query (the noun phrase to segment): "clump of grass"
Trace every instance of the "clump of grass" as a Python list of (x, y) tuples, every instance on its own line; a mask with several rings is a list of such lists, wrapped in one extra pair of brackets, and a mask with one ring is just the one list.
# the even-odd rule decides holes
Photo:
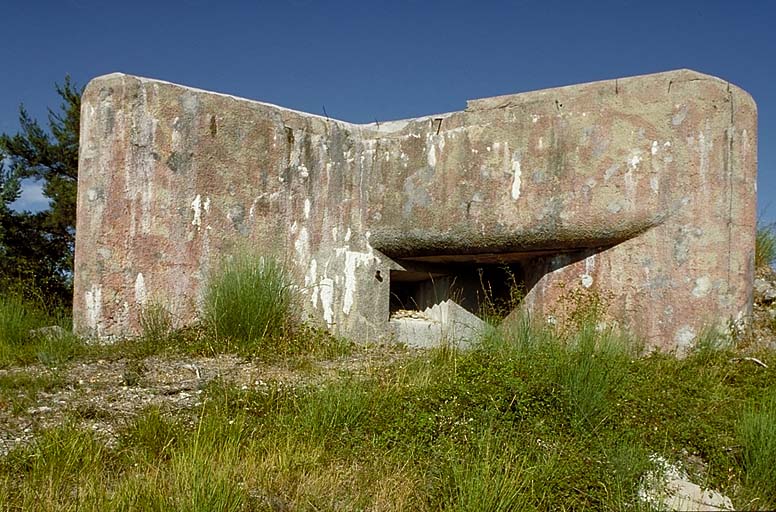
[(763, 493), (771, 506), (776, 505), (776, 387), (747, 407), (738, 426), (738, 434), (742, 447), (742, 459), (745, 478), (749, 486), (753, 487)]
[(173, 317), (164, 305), (152, 302), (143, 307), (139, 315), (140, 335), (134, 338), (122, 340), (113, 351), (124, 353), (135, 359), (140, 359), (167, 351), (175, 351), (185, 348), (184, 337), (184, 331), (175, 329), (173, 323)]
[[(80, 429), (73, 425), (66, 425), (39, 433), (33, 444), (13, 451), (2, 462), (2, 473), (0, 489), (0, 504), (21, 510), (81, 510), (84, 505), (104, 497), (103, 485), (110, 458), (109, 450), (90, 431)], [(15, 478), (8, 478), (8, 466), (16, 468)]]
[(531, 509), (529, 486), (532, 482), (533, 475), (526, 454), (519, 455), (515, 440), (489, 430), (482, 430), (467, 448), (451, 447), (445, 465), (441, 500), (444, 510), (506, 512), (516, 510)]
[(776, 232), (773, 224), (762, 224), (758, 223), (756, 230), (755, 247), (755, 268), (759, 269), (764, 268), (768, 268), (776, 259)]
[(143, 308), (140, 317), (140, 325), (143, 337), (152, 340), (166, 340), (173, 332), (173, 319), (171, 314), (163, 305), (156, 303), (150, 303)]
[(253, 352), (257, 349), (268, 348), (288, 334), (297, 315), (298, 300), (290, 274), (281, 262), (272, 257), (241, 254), (226, 262), (224, 266), (210, 281), (206, 292), (203, 318), (206, 331), (218, 342), (223, 342), (242, 352)]
[(51, 366), (59, 364), (74, 357), (82, 347), (81, 341), (70, 332), (70, 319), (61, 315), (49, 313), (44, 307), (31, 299), (24, 299), (21, 294), (11, 293), (0, 296), (0, 367), (15, 364), (26, 364), (38, 362)]
[(13, 346), (19, 346), (30, 340), (30, 331), (34, 329), (49, 325), (50, 320), (49, 316), (40, 309), (27, 302), (23, 301), (21, 297), (15, 294), (0, 296), (0, 342)]

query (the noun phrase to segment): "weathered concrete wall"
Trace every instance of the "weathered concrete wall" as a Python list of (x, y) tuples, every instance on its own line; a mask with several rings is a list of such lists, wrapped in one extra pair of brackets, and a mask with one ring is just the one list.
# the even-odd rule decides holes
[(755, 220), (756, 107), (748, 93), (720, 79), (685, 70), (472, 101), (462, 112), (388, 123), (355, 125), (228, 96), (120, 74), (93, 79), (83, 95), (74, 307), (75, 329), (105, 337), (136, 332), (141, 307), (150, 301), (166, 303), (183, 322), (195, 320), (208, 274), (235, 245), (274, 246), (292, 259), (310, 316), (340, 333), (366, 341), (388, 333), (390, 273), (415, 265), (473, 265), (485, 262), (530, 262), (525, 271), (528, 308), (548, 315), (571, 286), (594, 289), (613, 297), (612, 312), (653, 347), (668, 349), (689, 345), (706, 322), (746, 321), (751, 309)]

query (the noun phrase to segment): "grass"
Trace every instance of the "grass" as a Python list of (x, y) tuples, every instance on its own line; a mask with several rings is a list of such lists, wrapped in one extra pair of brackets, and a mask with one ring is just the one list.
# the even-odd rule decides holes
[[(482, 345), (464, 353), (448, 347), (418, 355), (360, 377), (347, 374), (317, 387), (269, 382), (242, 389), (216, 380), (205, 389), (203, 404), (194, 414), (149, 408), (117, 433), (117, 442), (109, 447), (86, 429), (68, 425), (44, 432), (33, 445), (19, 447), (0, 460), (0, 508), (51, 510), (487, 510), (585, 509), (598, 510), (639, 509), (636, 496), (641, 477), (652, 467), (651, 453), (673, 461), (703, 460), (704, 466), (693, 471), (696, 481), (730, 494), (739, 508), (775, 507), (773, 463), (776, 422), (776, 378), (771, 370), (745, 362), (733, 362), (728, 348), (706, 346), (680, 360), (662, 353), (634, 359), (627, 340), (593, 323), (561, 336), (557, 330), (522, 317), (503, 329), (493, 329)], [(772, 352), (757, 355), (772, 368), (776, 363)]]
[(772, 224), (769, 225), (758, 223), (755, 241), (755, 268), (766, 268), (772, 265), (776, 259), (776, 232)]
[[(772, 351), (753, 354), (769, 368), (734, 359), (732, 347), (708, 336), (681, 360), (659, 352), (637, 358), (638, 344), (599, 321), (606, 304), (591, 297), (573, 296), (565, 324), (542, 324), (526, 315), (514, 315), (500, 325), (490, 324), (480, 343), (464, 353), (449, 345), (356, 375), (343, 371), (338, 378), (316, 386), (270, 382), (241, 387), (215, 380), (206, 387), (198, 411), (174, 411), (151, 407), (120, 428), (111, 444), (80, 423), (85, 414), (79, 410), (67, 424), (39, 431), (32, 444), (18, 446), (0, 460), (0, 510), (413, 510), (492, 511), (562, 509), (616, 510), (641, 508), (637, 496), (641, 480), (654, 465), (653, 455), (684, 465), (695, 481), (729, 494), (738, 508), (776, 508), (776, 358)], [(123, 385), (134, 386), (143, 378), (146, 356), (165, 352), (212, 353), (231, 351), (258, 358), (324, 358), (347, 353), (348, 343), (295, 321), (295, 297), (282, 267), (268, 259), (236, 260), (210, 283), (204, 329), (175, 330), (170, 314), (161, 306), (150, 304), (141, 316), (142, 336), (109, 347), (114, 356), (128, 359)], [(9, 372), (0, 374), (0, 411), (20, 412), (30, 406), (36, 394), (65, 385), (58, 373), (52, 369), (36, 377)], [(50, 320), (15, 305), (5, 320), (19, 332)], [(49, 360), (103, 354), (104, 348), (64, 348), (49, 348)], [(39, 362), (45, 342), (22, 336), (11, 346)], [(288, 297), (268, 303), (274, 293)], [(254, 303), (239, 308), (232, 300)]]
[(756, 489), (771, 503), (776, 503), (776, 389), (771, 389), (769, 393), (752, 400), (752, 404), (746, 408), (742, 416), (737, 432), (742, 448), (742, 463), (745, 474), (744, 478), (750, 487)]
[(204, 320), (205, 327), (213, 338), (232, 344), (239, 351), (254, 350), (266, 343), (277, 342), (288, 332), (295, 317), (298, 300), (290, 275), (283, 265), (275, 258), (245, 254), (241, 254), (228, 261), (222, 269), (210, 280), (205, 297)]
[(0, 296), (0, 367), (6, 367), (15, 364), (28, 364), (38, 362), (50, 366), (54, 366), (72, 358), (78, 353), (82, 345), (80, 340), (68, 333), (70, 326), (70, 318), (57, 313), (51, 314), (40, 304), (24, 299), (19, 295), (11, 293)]
[(22, 372), (11, 372), (0, 374), (0, 411), (7, 411), (14, 415), (23, 411), (33, 404), (38, 392), (50, 392), (65, 386), (65, 381), (59, 373), (54, 371), (48, 371), (35, 376)]
[(201, 325), (176, 328), (172, 314), (161, 304), (149, 303), (140, 314), (140, 332), (138, 336), (121, 339), (110, 345), (93, 344), (70, 333), (71, 319), (57, 313), (52, 314), (35, 301), (13, 294), (0, 295), (0, 368), (35, 363), (56, 366), (74, 359), (115, 359), (125, 357), (137, 360), (160, 354), (212, 355), (230, 353), (267, 360), (288, 360), (302, 366), (309, 357), (336, 357), (349, 353), (352, 344), (321, 329), (300, 322), (297, 315), (298, 299), (287, 272), (281, 264), (272, 258), (253, 258), (241, 256), (231, 260), (207, 287), (204, 317)]

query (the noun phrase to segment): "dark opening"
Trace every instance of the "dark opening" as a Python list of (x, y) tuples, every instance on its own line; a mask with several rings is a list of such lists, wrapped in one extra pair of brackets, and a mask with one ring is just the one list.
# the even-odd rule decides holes
[(404, 268), (403, 272), (392, 270), (390, 274), (390, 315), (402, 310), (420, 311), (446, 300), (451, 299), (463, 308), (480, 317), (502, 318), (511, 312), (544, 275), (600, 251), (600, 249), (578, 249), (562, 251), (541, 251), (504, 255), (461, 255), (427, 256), (397, 260)]
[(504, 316), (515, 304), (523, 290), (525, 279), (524, 268), (519, 264), (436, 263), (408, 264), (403, 263), (407, 271), (390, 271), (390, 314), (403, 310), (420, 311), (449, 299), (477, 316), (490, 315)]

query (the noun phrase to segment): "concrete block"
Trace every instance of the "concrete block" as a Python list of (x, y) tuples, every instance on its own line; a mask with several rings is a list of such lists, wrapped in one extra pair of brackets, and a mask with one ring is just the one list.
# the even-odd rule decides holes
[(308, 318), (339, 334), (366, 341), (390, 335), (390, 312), (409, 305), (420, 310), (450, 298), (475, 315), (489, 293), (504, 298), (511, 278), (526, 291), (525, 306), (538, 316), (553, 315), (570, 289), (593, 290), (612, 297), (610, 313), (653, 348), (669, 350), (690, 345), (706, 324), (745, 323), (751, 313), (755, 222), (756, 108), (749, 94), (723, 80), (685, 70), (470, 101), (463, 111), (400, 121), (357, 125), (234, 97), (122, 74), (105, 75), (90, 82), (83, 94), (74, 287), (74, 325), (79, 332), (107, 337), (137, 333), (140, 312), (149, 301), (162, 302), (183, 323), (197, 321), (207, 280), (225, 256), (239, 246), (270, 247), (289, 262), (302, 291)]

